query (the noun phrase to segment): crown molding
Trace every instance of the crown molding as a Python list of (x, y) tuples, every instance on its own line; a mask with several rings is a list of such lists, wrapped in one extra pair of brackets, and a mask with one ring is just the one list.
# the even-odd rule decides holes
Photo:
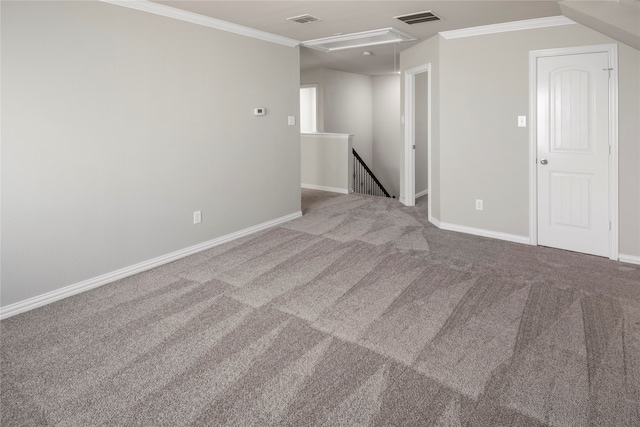
[(236, 24), (168, 6), (144, 0), (98, 0), (102, 2), (146, 12), (179, 20), (199, 25), (245, 36), (290, 47), (295, 47), (300, 45), (300, 41)]
[(452, 39), (499, 33), (523, 30), (543, 28), (557, 26), (575, 24), (575, 21), (563, 16), (550, 17), (516, 21), (504, 23), (481, 26), (467, 28), (457, 30), (445, 31), (438, 33), (445, 39)]

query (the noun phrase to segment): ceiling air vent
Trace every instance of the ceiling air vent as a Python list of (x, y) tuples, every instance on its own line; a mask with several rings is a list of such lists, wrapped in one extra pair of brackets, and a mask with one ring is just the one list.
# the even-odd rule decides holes
[(403, 22), (410, 25), (427, 22), (436, 21), (440, 21), (441, 19), (430, 11), (422, 11), (424, 12), (419, 12), (393, 17)]
[(308, 14), (304, 14), (304, 15), (295, 16), (293, 17), (287, 18), (287, 20), (295, 22), (301, 24), (305, 24), (320, 21), (321, 19)]

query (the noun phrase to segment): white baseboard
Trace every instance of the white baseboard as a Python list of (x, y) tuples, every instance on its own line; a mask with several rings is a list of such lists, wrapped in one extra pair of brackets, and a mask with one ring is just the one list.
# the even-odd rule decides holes
[(417, 199), (418, 198), (428, 194), (428, 190), (428, 189), (415, 194), (415, 198)]
[(640, 256), (636, 256), (623, 254), (619, 254), (618, 258), (620, 262), (622, 262), (640, 265)]
[(321, 186), (312, 184), (308, 184), (302, 183), (301, 186), (302, 188), (332, 192), (344, 194), (349, 194), (349, 190), (348, 189), (335, 187)]
[[(510, 234), (469, 227), (446, 223), (442, 223), (433, 217), (429, 216), (428, 220), (437, 227), (444, 230), (454, 231), (486, 237), (498, 239), (512, 242), (530, 245), (531, 243), (529, 237)], [(633, 264), (640, 265), (640, 256), (629, 255), (623, 254), (619, 254), (618, 261)]]
[(430, 221), (440, 228), (446, 230), (460, 232), (479, 236), (492, 238), (501, 240), (530, 245), (530, 240), (528, 236), (522, 236), (476, 228), (440, 222), (430, 217)]
[(15, 303), (0, 308), (0, 320), (34, 309), (65, 298), (115, 281), (159, 266), (199, 252), (245, 236), (301, 217), (303, 213), (299, 211), (294, 213), (211, 240), (146, 261), (83, 281)]

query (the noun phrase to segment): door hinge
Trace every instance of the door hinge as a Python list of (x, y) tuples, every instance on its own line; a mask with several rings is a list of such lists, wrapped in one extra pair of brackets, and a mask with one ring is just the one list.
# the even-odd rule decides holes
[(613, 69), (615, 68), (605, 68), (602, 70), (607, 71), (608, 71), (608, 76), (610, 80), (611, 77), (611, 71), (615, 70)]
[(413, 146), (413, 149), (417, 148), (416, 147), (415, 143)]
[(612, 223), (613, 222), (609, 221), (609, 231), (613, 230), (612, 229)]

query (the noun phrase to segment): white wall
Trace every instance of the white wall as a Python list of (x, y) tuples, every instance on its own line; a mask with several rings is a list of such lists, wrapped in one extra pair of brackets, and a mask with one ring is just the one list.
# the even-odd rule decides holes
[[(300, 136), (298, 126), (287, 126), (287, 115), (299, 115), (299, 50), (105, 3), (87, 2), (2, 2), (2, 135), (2, 276), (1, 299), (5, 306), (300, 211)], [(192, 213), (202, 210), (202, 224), (192, 225)], [(267, 116), (254, 117), (253, 107), (267, 107)]]
[[(434, 166), (432, 187), (434, 202), (439, 199), (440, 212), (431, 212), (442, 222), (520, 236), (529, 236), (529, 191), (528, 170), (529, 131), (516, 126), (517, 115), (528, 115), (529, 101), (528, 51), (532, 50), (616, 42), (580, 24), (437, 41), (438, 47), (434, 48), (434, 38), (401, 53), (402, 70), (437, 59), (439, 63), (434, 74), (439, 91), (433, 101), (434, 114), (438, 111), (439, 116), (434, 118)], [(640, 114), (640, 95), (638, 79), (640, 67), (640, 55), (638, 51), (619, 42), (619, 143), (620, 253), (640, 257), (640, 132), (638, 125)], [(484, 212), (476, 211), (473, 204), (476, 198), (484, 199)]]
[(372, 76), (373, 90), (373, 160), (372, 169), (380, 181), (389, 193), (398, 197), (399, 193), (399, 183), (400, 175), (399, 168), (401, 159), (402, 135), (402, 125), (400, 115), (400, 89), (400, 75)]

